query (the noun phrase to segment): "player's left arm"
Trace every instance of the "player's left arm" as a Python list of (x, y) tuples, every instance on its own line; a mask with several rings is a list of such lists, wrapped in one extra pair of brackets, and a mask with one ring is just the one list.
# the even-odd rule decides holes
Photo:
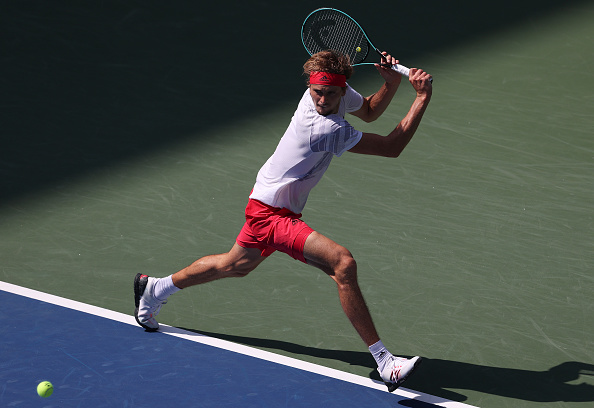
[(422, 70), (411, 68), (409, 79), (417, 93), (417, 95), (410, 108), (408, 113), (398, 124), (395, 129), (386, 136), (369, 133), (364, 133), (359, 142), (348, 151), (355, 153), (388, 157), (398, 157), (410, 141), (415, 133), (419, 125), (431, 98), (432, 92), (431, 76)]
[[(401, 75), (389, 67), (376, 64), (376, 68), (385, 81), (381, 88), (375, 93), (365, 98), (360, 109), (350, 113), (366, 122), (372, 122), (381, 116), (389, 105), (397, 90), (401, 81)], [(400, 62), (384, 52), (384, 57), (382, 63), (394, 65)]]

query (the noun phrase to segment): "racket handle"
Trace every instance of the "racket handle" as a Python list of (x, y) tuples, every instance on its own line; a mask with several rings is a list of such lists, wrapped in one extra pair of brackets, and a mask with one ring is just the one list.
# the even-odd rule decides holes
[[(402, 75), (409, 77), (409, 73), (410, 69), (404, 66), (399, 64), (394, 64), (396, 65), (392, 65), (392, 69), (396, 71)], [(431, 84), (433, 82), (433, 78), (431, 78), (430, 80)]]
[(404, 66), (399, 64), (394, 64), (396, 65), (392, 65), (392, 69), (396, 71), (402, 75), (408, 77), (410, 69)]

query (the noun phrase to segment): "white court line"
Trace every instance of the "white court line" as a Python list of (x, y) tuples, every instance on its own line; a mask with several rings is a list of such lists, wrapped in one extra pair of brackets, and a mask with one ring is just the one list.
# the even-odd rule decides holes
[[(266, 351), (243, 345), (195, 333), (160, 323), (159, 332), (187, 340), (211, 346), (287, 366), (318, 374), (381, 391), (388, 392), (384, 384), (369, 378), (345, 372)], [(0, 281), (0, 290), (45, 302), (123, 323), (136, 326), (137, 324), (133, 316), (98, 307), (61, 297), (30, 289)], [(401, 387), (392, 393), (404, 398), (417, 400), (447, 408), (479, 408), (474, 406), (441, 398)]]

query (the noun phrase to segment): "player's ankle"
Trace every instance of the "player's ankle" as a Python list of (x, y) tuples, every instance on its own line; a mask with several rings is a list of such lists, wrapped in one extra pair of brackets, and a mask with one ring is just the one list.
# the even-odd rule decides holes
[(377, 364), (380, 371), (383, 371), (387, 364), (392, 361), (393, 355), (388, 351), (384, 345), (381, 340), (376, 343), (370, 346), (369, 349)]

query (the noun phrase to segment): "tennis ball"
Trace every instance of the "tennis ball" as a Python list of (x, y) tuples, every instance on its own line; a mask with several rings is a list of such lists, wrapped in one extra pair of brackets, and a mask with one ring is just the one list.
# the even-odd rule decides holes
[(361, 47), (357, 47), (356, 50), (356, 52), (361, 52), (362, 48), (361, 50)]
[(52, 395), (53, 391), (53, 385), (48, 381), (44, 381), (40, 383), (39, 383), (37, 387), (37, 392), (39, 396), (46, 398)]

